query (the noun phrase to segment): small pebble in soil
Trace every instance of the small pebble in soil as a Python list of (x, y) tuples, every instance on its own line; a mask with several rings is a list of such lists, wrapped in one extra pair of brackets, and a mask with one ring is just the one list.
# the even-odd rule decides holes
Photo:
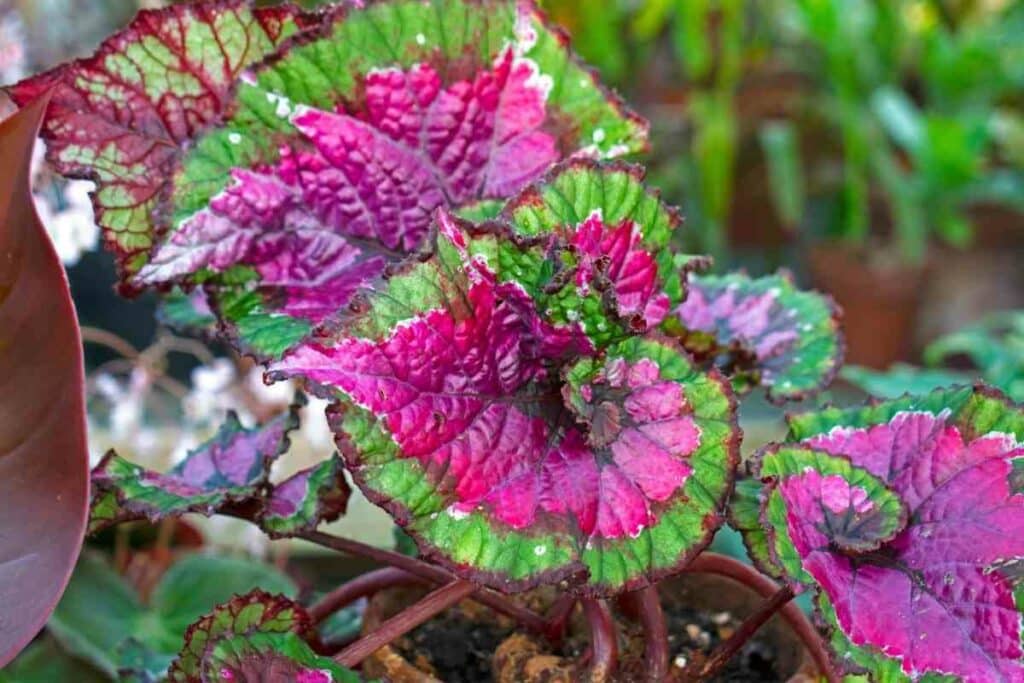
[[(669, 635), (670, 651), (674, 667), (681, 669), (690, 665), (704, 662), (715, 648), (735, 632), (742, 621), (729, 612), (706, 613), (675, 605), (665, 605), (665, 612)], [(781, 680), (776, 670), (776, 654), (772, 645), (761, 636), (756, 636), (745, 645), (713, 680), (717, 683), (776, 683)]]
[(443, 617), (432, 620), (414, 630), (394, 643), (398, 651), (409, 660), (432, 670), (436, 677), (448, 683), (488, 683), (493, 680), (491, 661), (492, 655), (504, 638), (510, 634), (511, 629), (470, 619), (456, 612), (448, 612)]

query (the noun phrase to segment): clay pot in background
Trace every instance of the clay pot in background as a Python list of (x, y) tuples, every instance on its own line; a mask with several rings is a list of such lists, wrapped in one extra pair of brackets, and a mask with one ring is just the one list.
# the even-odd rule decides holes
[(814, 287), (832, 295), (843, 310), (843, 325), (847, 342), (846, 362), (882, 369), (897, 361), (908, 359), (912, 351), (919, 306), (927, 279), (927, 268), (894, 262), (883, 265), (866, 260), (858, 250), (836, 244), (816, 246), (809, 251), (808, 263)]

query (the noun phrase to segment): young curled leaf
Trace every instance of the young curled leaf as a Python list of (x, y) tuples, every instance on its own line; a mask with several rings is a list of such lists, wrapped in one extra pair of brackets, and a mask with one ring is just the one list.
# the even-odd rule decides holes
[(608, 347), (600, 360), (580, 325), (548, 323), (519, 284), (502, 277), (512, 241), (464, 231), (457, 222), (442, 222), (432, 257), (412, 260), (357, 304), (359, 312), (338, 335), (302, 344), (270, 368), (272, 378), (303, 377), (321, 394), (334, 400), (331, 422), (353, 477), (370, 499), (384, 506), (418, 542), (422, 551), (466, 577), (505, 590), (523, 590), (542, 582), (572, 577), (584, 593), (607, 594), (646, 584), (677, 569), (704, 546), (720, 521), (720, 508), (731, 483), (738, 447), (734, 397), (718, 373), (705, 374), (670, 344), (655, 338), (632, 337)]
[(92, 475), (93, 496), (90, 532), (94, 533), (108, 526), (129, 520), (146, 519), (152, 522), (187, 513), (200, 513), (208, 516), (261, 497), (266, 486), (272, 462), (289, 448), (288, 433), (298, 427), (298, 405), (287, 412), (261, 426), (249, 429), (243, 427), (235, 413), (231, 412), (214, 437), (189, 453), (183, 461), (165, 474), (159, 474), (127, 461), (110, 451), (94, 469)]
[(518, 282), (537, 300), (547, 316), (559, 323), (578, 322), (598, 348), (630, 335), (656, 329), (674, 307), (682, 301), (686, 271), (706, 265), (703, 260), (676, 256), (669, 248), (673, 232), (682, 221), (675, 209), (664, 204), (656, 192), (644, 187), (641, 167), (620, 163), (599, 164), (587, 159), (573, 159), (556, 167), (509, 202), (500, 217), (520, 237), (547, 239), (553, 247), (542, 263), (521, 263), (503, 275)]
[(285, 537), (316, 529), (320, 523), (334, 521), (345, 513), (351, 491), (345, 479), (343, 464), (340, 458), (336, 455), (319, 464), (303, 470), (272, 486), (264, 501), (259, 520), (261, 528), (273, 537)]
[(303, 638), (312, 627), (308, 616), (300, 605), (280, 595), (271, 595), (257, 589), (243, 596), (236, 596), (190, 626), (186, 634), (183, 648), (168, 672), (168, 680), (174, 683), (220, 683), (224, 681), (293, 681), (297, 683), (357, 683), (359, 676), (328, 658), (317, 655)]
[(1024, 679), (1021, 611), (1014, 592), (1024, 561), (1024, 497), (1020, 473), (1024, 467), (1024, 410), (993, 389), (967, 387), (883, 402), (860, 409), (828, 409), (791, 418), (792, 443), (770, 448), (761, 455), (761, 471), (767, 486), (761, 513), (774, 557), (794, 586), (815, 588), (824, 620), (833, 627), (830, 639), (839, 663), (852, 672), (863, 671), (880, 680), (925, 681), (952, 680), (973, 683)]
[(253, 8), (244, 0), (217, 0), (142, 12), (130, 25), (104, 42), (92, 57), (71, 62), (7, 88), (13, 100), (23, 106), (48, 92), (52, 94), (42, 133), (48, 145), (49, 159), (62, 175), (96, 181), (93, 203), (106, 243), (117, 255), (123, 274), (134, 274), (146, 261), (148, 251), (165, 227), (154, 217), (168, 188), (168, 181), (188, 145), (208, 126), (217, 122), (229, 108), (236, 79), (243, 70), (267, 56), (300, 30), (307, 19), (292, 7)]
[(759, 384), (768, 388), (768, 398), (774, 401), (799, 400), (828, 386), (842, 365), (844, 342), (839, 326), (840, 311), (828, 295), (797, 290), (787, 273), (753, 279), (739, 273), (720, 276), (690, 275), (686, 300), (676, 308), (669, 327), (695, 357), (720, 366), (729, 373), (739, 390)]

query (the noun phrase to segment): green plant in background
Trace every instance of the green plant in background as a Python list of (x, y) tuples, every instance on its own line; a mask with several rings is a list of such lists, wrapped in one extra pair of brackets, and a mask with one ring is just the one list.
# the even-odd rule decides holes
[[(830, 174), (828, 163), (816, 168), (810, 180), (814, 191), (838, 192), (838, 211), (829, 235), (859, 248), (872, 234), (872, 205), (880, 201), (890, 215), (892, 238), (904, 262), (920, 263), (932, 235), (958, 247), (968, 244), (973, 234), (963, 210), (972, 199), (1019, 197), (1019, 179), (1000, 168), (998, 143), (1019, 144), (1020, 120), (1007, 96), (1020, 85), (1019, 67), (1015, 66), (1013, 42), (997, 26), (1021, 13), (1015, 7), (1000, 13), (954, 16), (936, 10), (940, 3), (905, 2), (879, 3), (862, 0), (798, 0), (778, 4), (781, 43), (790, 49), (793, 66), (817, 82), (809, 106), (811, 117), (821, 117), (827, 128), (838, 132), (842, 156), (841, 174)], [(787, 220), (793, 217), (792, 163), (771, 163), (772, 184), (780, 214)], [(778, 138), (765, 141), (780, 149)]]
[[(899, 363), (884, 373), (857, 366), (847, 366), (842, 371), (842, 377), (871, 394), (889, 398), (897, 397), (906, 392), (919, 393), (943, 386), (968, 383), (979, 379), (998, 387), (1015, 400), (1024, 402), (1024, 311), (1007, 311), (989, 316), (978, 323), (940, 338), (928, 345), (924, 352), (924, 368)], [(959, 359), (966, 359), (974, 368), (971, 372), (949, 370), (950, 363)]]

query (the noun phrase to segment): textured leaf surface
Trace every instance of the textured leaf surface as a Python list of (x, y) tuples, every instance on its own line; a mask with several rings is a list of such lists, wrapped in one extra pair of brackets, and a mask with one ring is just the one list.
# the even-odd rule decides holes
[(522, 284), (551, 318), (559, 323), (578, 322), (591, 340), (600, 346), (649, 329), (656, 329), (672, 308), (683, 300), (683, 279), (688, 269), (703, 266), (703, 261), (675, 255), (668, 247), (680, 219), (676, 210), (663, 204), (656, 193), (644, 187), (642, 168), (624, 164), (599, 164), (583, 159), (565, 162), (512, 200), (500, 215), (518, 236), (548, 240), (548, 253), (532, 262), (521, 258), (501, 274)]
[(234, 82), (242, 70), (272, 53), (287, 38), (297, 32), (303, 19), (291, 8), (252, 9), (245, 0), (221, 0), (141, 12), (129, 27), (109, 38), (92, 57), (72, 62), (12, 86), (8, 91), (18, 104), (25, 105), (49, 90), (53, 94), (43, 129), (51, 161), (63, 175), (90, 179), (98, 183), (93, 204), (106, 241), (117, 254), (126, 273), (137, 271), (162, 227), (153, 218), (185, 146), (223, 115), (231, 101)]
[(675, 311), (675, 317), (683, 328), (680, 335), (685, 346), (697, 356), (731, 368), (738, 388), (744, 388), (750, 384), (761, 384), (768, 388), (768, 397), (773, 400), (795, 400), (817, 392), (830, 384), (842, 363), (844, 344), (839, 327), (839, 312), (831, 298), (822, 294), (797, 290), (789, 276), (783, 274), (753, 279), (738, 273), (722, 276), (690, 276), (687, 298)]
[(0, 148), (4, 151), (0, 170), (0, 668), (10, 661), (40, 630), (63, 591), (80, 550), (87, 516), (88, 476), (82, 351), (76, 315), (62, 266), (36, 213), (29, 185), (29, 163), (46, 101), (41, 101), (0, 123)]
[(86, 554), (80, 560), (68, 589), (50, 621), (49, 628), (67, 651), (91, 663), (111, 677), (132, 675), (138, 680), (162, 680), (190, 624), (235, 594), (243, 594), (255, 588), (295, 596), (298, 590), (292, 581), (270, 566), (240, 559), (197, 554), (189, 555), (174, 564), (164, 575), (145, 604), (126, 580), (121, 577), (98, 555)]
[(351, 491), (345, 479), (342, 460), (335, 456), (319, 464), (301, 471), (273, 486), (266, 499), (260, 518), (260, 527), (273, 536), (286, 536), (316, 529), (320, 523), (333, 521), (345, 513)]
[[(761, 466), (771, 492), (761, 514), (767, 524), (773, 554), (793, 582), (818, 588), (823, 617), (835, 626), (831, 639), (839, 660), (852, 669), (862, 668), (886, 680), (941, 680), (942, 675), (969, 682), (1021, 680), (1024, 675), (1024, 653), (1021, 646), (1022, 621), (1013, 586), (1024, 560), (1024, 502), (1020, 474), (1024, 459), (1024, 412), (994, 390), (965, 388), (894, 400), (861, 409), (820, 411), (792, 419), (791, 435), (801, 443), (767, 450)], [(904, 525), (888, 497), (893, 493), (907, 512)], [(844, 510), (838, 525), (828, 515), (831, 500)]]
[(216, 681), (248, 681), (252, 680), (291, 681), (298, 683), (348, 683), (360, 680), (356, 674), (336, 664), (332, 659), (316, 655), (300, 635), (310, 629), (309, 618), (299, 605), (286, 598), (255, 590), (243, 596), (236, 596), (218, 607), (191, 626), (186, 636), (185, 644), (169, 673), (169, 680), (178, 683), (206, 683)]
[(666, 342), (634, 337), (608, 347), (603, 360), (591, 359), (593, 347), (578, 324), (560, 325), (546, 322), (517, 282), (502, 282), (497, 249), (508, 249), (510, 241), (464, 231), (454, 221), (443, 221), (432, 258), (412, 261), (362, 302), (347, 334), (300, 346), (271, 368), (273, 377), (304, 377), (337, 402), (331, 419), (353, 476), (370, 498), (384, 506), (419, 541), (421, 549), (462, 574), (509, 591), (587, 571), (586, 592), (609, 593), (645, 583), (680, 566), (707, 542), (729, 486), (736, 459), (735, 407), (730, 391), (718, 374), (704, 374)]
[(112, 452), (108, 453), (94, 469), (92, 474), (93, 494), (91, 533), (113, 524), (134, 519), (158, 520), (191, 512), (212, 515), (228, 506), (261, 496), (266, 485), (271, 463), (289, 447), (288, 433), (298, 427), (297, 406), (290, 411), (257, 428), (245, 429), (232, 411), (213, 438), (188, 454), (186, 458), (166, 474), (159, 474), (132, 463)]
[(338, 314), (358, 286), (380, 274), (386, 265), (422, 246), (435, 208), (467, 205), (475, 217), (493, 212), (496, 205), (542, 174), (553, 163), (574, 153), (609, 158), (643, 148), (647, 126), (621, 105), (569, 51), (564, 37), (548, 26), (535, 8), (525, 1), (393, 0), (361, 8), (340, 8), (326, 15), (316, 36), (293, 44), (241, 82), (236, 112), (192, 149), (172, 184), (174, 231), (157, 248), (136, 282), (143, 284), (213, 280), (228, 290), (212, 295), (241, 348), (258, 355), (275, 356), (314, 326)]

